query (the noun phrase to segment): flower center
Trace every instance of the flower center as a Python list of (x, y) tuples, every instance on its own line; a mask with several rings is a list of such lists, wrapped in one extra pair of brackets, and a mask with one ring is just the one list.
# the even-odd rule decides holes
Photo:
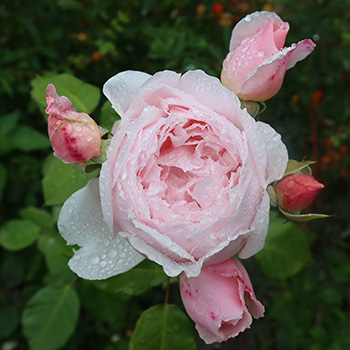
[(169, 219), (169, 212), (187, 218), (193, 222), (197, 222), (202, 215), (210, 215), (210, 208), (220, 203), (220, 206), (228, 201), (225, 190), (235, 185), (238, 181), (238, 170), (241, 166), (240, 156), (229, 151), (217, 132), (210, 124), (194, 119), (190, 119), (170, 126), (164, 125), (160, 128), (158, 135), (158, 151), (152, 154), (146, 165), (139, 169), (138, 175), (149, 203), (152, 217), (161, 221)]

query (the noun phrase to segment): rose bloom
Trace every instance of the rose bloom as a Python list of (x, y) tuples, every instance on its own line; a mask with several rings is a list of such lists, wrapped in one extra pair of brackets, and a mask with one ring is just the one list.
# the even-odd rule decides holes
[(263, 11), (261, 12), (255, 12), (242, 19), (233, 29), (230, 44), (229, 52), (223, 63), (223, 67), (221, 75), (222, 83), (237, 94), (242, 99), (256, 101), (266, 101), (275, 95), (281, 88), (284, 78), (287, 69), (293, 68), (295, 64), (306, 57), (313, 51), (315, 44), (309, 39), (304, 40), (287, 48), (283, 48), (287, 34), (289, 30), (289, 23), (283, 22), (279, 16), (272, 12)]
[(247, 272), (239, 261), (232, 258), (218, 264), (205, 266), (198, 277), (187, 278), (183, 272), (180, 277), (180, 290), (183, 303), (188, 314), (196, 324), (196, 328), (201, 338), (208, 344), (225, 341), (236, 336), (250, 326), (252, 322), (252, 317), (257, 318), (263, 317), (264, 313), (264, 306), (256, 299), (250, 279)]
[(306, 174), (293, 174), (285, 177), (280, 181), (276, 184), (275, 189), (277, 201), (278, 205), (283, 209), (294, 212), (300, 211), (310, 206), (317, 196), (320, 189), (324, 188), (324, 185), (318, 182), (313, 176)]
[(54, 150), (54, 155), (59, 158), (65, 163), (75, 163), (83, 165), (87, 161), (96, 156), (100, 156), (101, 142), (101, 135), (97, 124), (87, 113), (79, 113), (72, 107), (72, 103), (67, 97), (58, 95), (53, 84), (48, 84), (46, 92), (46, 98), (47, 104), (46, 113), (49, 114), (48, 123), (48, 132), (52, 146)]
[(239, 252), (240, 258), (248, 258), (263, 248), (268, 228), (270, 203), (266, 189), (269, 184), (282, 177), (288, 160), (287, 152), (280, 136), (267, 124), (255, 121), (246, 111), (240, 109), (240, 102), (235, 94), (223, 86), (219, 80), (200, 71), (190, 71), (182, 75), (169, 71), (159, 72), (152, 76), (137, 71), (125, 71), (111, 78), (104, 86), (104, 92), (122, 119), (114, 128), (114, 135), (107, 153), (107, 160), (102, 166), (99, 181), (95, 180), (69, 198), (62, 209), (58, 223), (60, 231), (69, 244), (77, 244), (81, 247), (70, 261), (70, 266), (79, 276), (89, 279), (102, 279), (130, 269), (145, 257), (162, 265), (167, 276), (175, 276), (184, 271), (188, 277), (199, 275), (202, 265), (220, 262)]

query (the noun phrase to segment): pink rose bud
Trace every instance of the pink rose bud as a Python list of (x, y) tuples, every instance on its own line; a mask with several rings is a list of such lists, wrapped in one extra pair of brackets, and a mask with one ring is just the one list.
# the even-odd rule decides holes
[(294, 212), (300, 211), (306, 208), (313, 202), (317, 195), (320, 189), (324, 188), (324, 185), (318, 182), (313, 176), (304, 174), (293, 174), (287, 176), (280, 181), (276, 184), (275, 189), (277, 200), (278, 205), (283, 209)]
[(49, 84), (46, 90), (46, 100), (47, 104), (46, 113), (49, 114), (48, 123), (48, 132), (54, 151), (54, 155), (59, 158), (65, 163), (76, 163), (82, 165), (93, 157), (100, 155), (101, 143), (101, 135), (97, 124), (87, 113), (79, 113), (72, 107), (72, 103), (67, 97), (57, 95), (54, 84)]
[(272, 12), (263, 11), (261, 12), (255, 12), (245, 17), (237, 24), (233, 30), (230, 43), (230, 50), (226, 58), (223, 63), (223, 69), (221, 75), (221, 79), (223, 84), (238, 95), (242, 99), (256, 101), (265, 101), (274, 96), (280, 90), (287, 69), (294, 67), (295, 64), (306, 57), (313, 51), (315, 44), (309, 39), (304, 40), (287, 48), (283, 48), (286, 36), (289, 30), (289, 23), (283, 22), (279, 16)]
[(250, 326), (252, 322), (252, 317), (257, 318), (263, 317), (264, 313), (264, 306), (256, 299), (250, 279), (247, 272), (241, 263), (236, 259), (231, 258), (220, 263), (205, 266), (198, 277), (194, 277), (188, 278), (183, 272), (180, 277), (180, 289), (183, 303), (188, 314), (196, 324), (196, 328), (201, 338), (208, 344), (225, 341), (236, 336)]

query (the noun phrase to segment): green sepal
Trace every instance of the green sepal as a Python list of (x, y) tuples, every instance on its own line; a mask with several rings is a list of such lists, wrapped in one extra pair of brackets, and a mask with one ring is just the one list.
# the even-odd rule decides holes
[(263, 102), (250, 101), (240, 100), (241, 104), (241, 109), (242, 109), (246, 108), (248, 113), (253, 117), (253, 118), (258, 119), (258, 116), (264, 112), (266, 108), (266, 104)]
[(300, 162), (299, 162), (295, 160), (289, 160), (283, 177), (285, 177), (292, 174), (298, 174), (311, 175), (312, 173), (310, 166), (311, 165), (315, 163), (315, 161), (310, 161), (304, 160)]
[(298, 212), (290, 212), (285, 210), (280, 207), (279, 208), (279, 209), (283, 215), (287, 217), (290, 220), (298, 222), (305, 222), (316, 219), (319, 219), (331, 217), (331, 215), (323, 214), (317, 214), (313, 213), (305, 214), (301, 214)]

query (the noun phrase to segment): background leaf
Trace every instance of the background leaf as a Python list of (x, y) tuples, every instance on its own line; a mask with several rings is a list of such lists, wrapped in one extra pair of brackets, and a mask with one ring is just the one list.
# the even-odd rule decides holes
[(79, 310), (79, 300), (75, 291), (68, 285), (62, 288), (58, 288), (46, 287), (40, 290), (29, 300), (23, 313), (22, 322), (24, 333), (29, 342), (31, 350), (51, 350), (58, 349), (63, 346), (74, 331), (78, 316)]
[(38, 244), (39, 249), (43, 254), (45, 258), (48, 269), (50, 272), (55, 274), (70, 271), (68, 267), (68, 261), (70, 256), (72, 256), (72, 248), (66, 245), (66, 243), (57, 231), (52, 233), (48, 232), (41, 235), (39, 239)]
[(100, 89), (90, 84), (88, 84), (68, 74), (62, 74), (58, 75), (39, 76), (32, 81), (32, 89), (31, 93), (32, 97), (37, 103), (41, 111), (44, 111), (46, 107), (46, 86), (51, 83), (55, 85), (58, 95), (68, 97), (72, 103), (72, 106), (79, 112), (84, 112), (88, 114), (92, 113), (98, 104), (101, 96)]
[(24, 151), (30, 151), (50, 148), (51, 146), (48, 136), (43, 134), (32, 128), (28, 126), (20, 126), (13, 132), (11, 140), (14, 149), (18, 149)]
[(282, 278), (280, 279), (291, 277), (300, 271), (304, 266), (312, 261), (310, 253), (309, 244), (306, 234), (299, 226), (291, 222), (286, 222), (286, 220), (279, 217), (275, 212), (271, 211), (270, 225), (264, 248), (256, 256), (265, 274), (271, 277)]
[(111, 278), (104, 280), (94, 282), (95, 286), (100, 289), (107, 292), (119, 294), (118, 293), (130, 295), (140, 295), (144, 293), (149, 289), (163, 283), (167, 281), (167, 277), (164, 272), (161, 266), (148, 260), (146, 260), (141, 263), (129, 271)]
[(177, 306), (165, 304), (167, 305), (157, 305), (143, 312), (137, 323), (136, 327), (131, 339), (130, 346), (130, 350), (184, 350), (196, 350), (196, 345), (194, 335), (193, 328), (189, 319)]
[(26, 207), (28, 208), (21, 209), (19, 213), (22, 218), (31, 221), (39, 226), (43, 228), (49, 229), (53, 227), (54, 225), (54, 219), (53, 219), (48, 211), (34, 207)]
[(78, 172), (70, 164), (65, 164), (60, 160), (54, 156), (50, 156), (47, 161), (44, 168), (44, 176), (42, 181), (44, 197), (46, 205), (57, 205), (61, 204), (72, 194), (81, 188), (85, 186), (91, 177), (97, 176), (97, 174), (93, 174), (89, 176)]
[(11, 251), (15, 251), (20, 250), (27, 247), (36, 241), (38, 237), (40, 231), (40, 227), (30, 221), (26, 220), (11, 220), (6, 223), (1, 229), (0, 234), (0, 244), (6, 249)]
[(120, 119), (120, 117), (114, 109), (112, 108), (111, 103), (108, 99), (103, 105), (101, 110), (100, 117), (100, 125), (105, 128), (111, 131), (114, 124), (116, 120)]

